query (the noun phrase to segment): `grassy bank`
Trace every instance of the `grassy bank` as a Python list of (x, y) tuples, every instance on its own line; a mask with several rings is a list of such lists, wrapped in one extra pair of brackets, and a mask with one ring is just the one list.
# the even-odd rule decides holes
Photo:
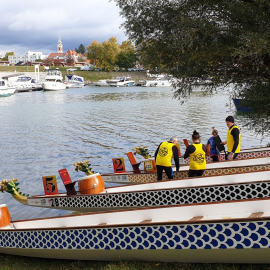
[[(77, 75), (85, 78), (83, 79), (87, 82), (95, 82), (99, 80), (106, 79), (111, 79), (115, 77), (132, 76), (130, 77), (136, 81), (136, 82), (143, 79), (146, 79), (147, 77), (145, 72), (118, 72), (88, 71), (80, 71), (80, 68), (76, 68), (79, 69), (73, 73)], [(32, 66), (26, 67), (28, 66), (0, 66), (0, 72), (15, 72), (15, 71), (19, 73), (22, 72), (34, 72), (34, 67)], [(68, 73), (67, 70), (71, 67), (59, 67), (60, 71), (62, 72), (63, 76)], [(43, 72), (43, 67), (40, 67), (40, 72)]]
[(138, 270), (136, 269), (145, 270), (212, 270), (262, 270), (260, 269), (268, 270), (270, 269), (270, 265), (261, 265), (219, 264), (192, 264), (170, 263), (146, 262), (130, 261), (108, 262), (83, 261), (63, 260), (42, 259), (36, 258), (29, 258), (25, 257), (0, 254), (0, 270), (56, 270), (54, 269), (61, 270), (71, 269), (90, 270)]

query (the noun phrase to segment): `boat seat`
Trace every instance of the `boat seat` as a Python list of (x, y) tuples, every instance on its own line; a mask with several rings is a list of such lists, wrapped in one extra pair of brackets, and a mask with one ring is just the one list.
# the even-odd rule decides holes
[(191, 221), (198, 221), (204, 218), (202, 217), (204, 216), (194, 216), (196, 217), (192, 217), (192, 218), (188, 220)]
[(148, 219), (150, 220), (144, 220), (138, 223), (142, 223), (140, 224), (144, 223), (148, 223), (152, 222), (152, 219)]
[(61, 178), (63, 182), (67, 192), (67, 195), (76, 195), (77, 193), (74, 187), (74, 185), (75, 185), (77, 181), (73, 182), (72, 181), (67, 170), (68, 169), (62, 169), (58, 171)]
[(140, 171), (139, 166), (141, 163), (142, 162), (137, 162), (133, 153), (134, 152), (128, 152), (127, 155), (132, 166), (134, 174), (135, 173), (141, 173), (141, 169)]
[(252, 213), (248, 218), (248, 219), (257, 218), (261, 217), (264, 213), (265, 212), (255, 212), (257, 213)]

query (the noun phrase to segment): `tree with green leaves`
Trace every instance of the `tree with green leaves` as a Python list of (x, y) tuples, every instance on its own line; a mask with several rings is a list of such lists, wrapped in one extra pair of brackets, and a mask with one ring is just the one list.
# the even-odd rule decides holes
[(10, 55), (14, 55), (14, 52), (7, 52), (5, 56), (5, 57), (2, 58), (2, 61), (8, 61), (8, 56)]
[(81, 54), (84, 55), (86, 51), (86, 49), (84, 45), (82, 44), (81, 43), (78, 49), (76, 48), (75, 50), (76, 52)]
[(143, 60), (148, 66), (161, 68), (179, 79), (175, 93), (175, 97), (183, 99), (191, 92), (192, 85), (188, 78), (206, 76), (211, 77), (213, 84), (208, 86), (212, 88), (230, 83), (234, 84), (234, 89), (238, 96), (245, 99), (246, 105), (251, 106), (256, 119), (258, 116), (268, 124), (263, 127), (268, 128), (270, 112), (269, 106), (270, 100), (270, 1), (266, 0), (198, 0), (194, 1), (190, 0), (114, 0), (121, 9), (121, 14), (125, 19), (123, 25), (129, 38), (134, 42)]
[(90, 44), (92, 45), (87, 46), (87, 57), (91, 62), (93, 64), (97, 66), (99, 65), (99, 60), (102, 55), (102, 45), (96, 40), (95, 40)]
[(125, 69), (134, 67), (136, 59), (135, 47), (134, 46), (130, 40), (122, 42), (122, 45), (120, 45), (120, 51), (117, 57), (116, 64), (118, 66)]
[(104, 41), (101, 45), (98, 41), (94, 41), (90, 44), (92, 45), (87, 46), (87, 58), (94, 64), (98, 67), (103, 68), (110, 70), (114, 68), (117, 58), (117, 57), (120, 51), (120, 47), (115, 37), (111, 37), (108, 41)]

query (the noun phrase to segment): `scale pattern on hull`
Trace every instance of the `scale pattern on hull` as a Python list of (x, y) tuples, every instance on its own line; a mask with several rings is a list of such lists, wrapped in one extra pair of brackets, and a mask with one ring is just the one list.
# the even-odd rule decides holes
[(85, 196), (75, 197), (57, 197), (57, 204), (62, 208), (107, 208), (136, 207), (154, 206), (175, 205), (211, 202), (225, 201), (257, 198), (270, 197), (270, 182), (259, 182), (257, 183), (252, 183), (232, 185), (192, 188), (183, 188), (164, 190), (149, 191), (133, 192), (121, 194), (113, 194)]
[[(237, 167), (231, 168), (211, 169), (206, 169), (203, 176), (210, 176), (225, 175), (239, 173), (253, 172), (266, 170), (270, 169), (270, 165), (255, 165), (257, 166)], [(155, 173), (146, 173), (144, 174), (132, 174), (128, 175), (128, 178), (129, 182), (144, 183), (152, 182), (156, 182), (157, 180), (157, 174)], [(174, 179), (188, 178), (188, 171), (180, 171), (178, 172), (174, 172)], [(168, 180), (167, 175), (163, 173), (163, 179), (161, 180)]]
[[(63, 229), (40, 230), (32, 231), (0, 231), (0, 248), (37, 249), (65, 249), (76, 250), (80, 249), (93, 250), (132, 250), (179, 249), (251, 249), (270, 248), (270, 221), (251, 221), (249, 222), (234, 222), (194, 224), (183, 225), (179, 224), (171, 225), (164, 225), (132, 226), (109, 228)], [(31, 251), (29, 251), (29, 256), (31, 256)]]

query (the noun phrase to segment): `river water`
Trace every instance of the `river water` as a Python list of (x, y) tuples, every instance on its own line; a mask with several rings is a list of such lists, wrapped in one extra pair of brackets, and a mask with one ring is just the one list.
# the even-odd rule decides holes
[[(73, 162), (89, 160), (95, 172), (104, 173), (113, 172), (112, 158), (124, 156), (127, 170), (132, 170), (125, 154), (130, 151), (136, 146), (146, 145), (151, 155), (153, 155), (159, 143), (173, 136), (180, 137), (182, 154), (185, 149), (182, 139), (186, 138), (190, 141), (194, 128), (201, 134), (203, 144), (211, 136), (212, 126), (217, 127), (221, 139), (225, 140), (227, 129), (224, 119), (229, 115), (235, 115), (235, 121), (241, 129), (242, 137), (242, 148), (266, 146), (268, 141), (247, 128), (243, 126), (245, 117), (236, 114), (235, 107), (230, 101), (229, 93), (224, 91), (212, 96), (206, 96), (199, 93), (192, 93), (188, 101), (181, 105), (179, 101), (173, 98), (172, 88), (123, 87), (119, 88), (105, 87), (86, 87), (79, 89), (68, 89), (63, 91), (43, 92), (44, 91), (19, 93), (9, 97), (0, 98), (0, 115), (1, 119), (0, 138), (1, 159), (0, 168), (0, 180), (4, 179), (19, 178), (20, 191), (31, 195), (44, 194), (42, 176), (51, 175), (56, 175), (57, 179), (59, 192), (64, 192), (64, 187), (57, 171), (66, 167), (73, 181), (86, 175), (81, 172), (75, 172)], [(66, 214), (67, 211), (38, 208), (23, 205), (14, 200), (9, 193), (0, 193), (0, 204), (5, 203), (8, 207), (13, 220), (54, 216)]]

